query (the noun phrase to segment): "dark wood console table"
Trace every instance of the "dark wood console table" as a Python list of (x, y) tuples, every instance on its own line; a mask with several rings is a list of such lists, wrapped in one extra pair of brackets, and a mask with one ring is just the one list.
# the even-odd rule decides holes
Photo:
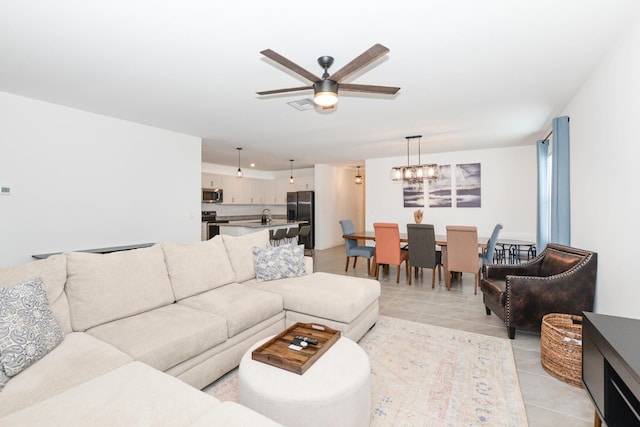
[(596, 409), (595, 421), (594, 425), (599, 426), (602, 420), (610, 427), (627, 427), (640, 426), (640, 320), (583, 312), (583, 336), (582, 381)]
[[(143, 248), (150, 247), (155, 243), (144, 243), (142, 244), (138, 244), (121, 246), (102, 248), (91, 249), (81, 250), (75, 252), (83, 252), (100, 254), (104, 254), (121, 251)], [(32, 258), (37, 259), (44, 259), (52, 255), (58, 254), (63, 252), (54, 253), (40, 254), (32, 255)]]

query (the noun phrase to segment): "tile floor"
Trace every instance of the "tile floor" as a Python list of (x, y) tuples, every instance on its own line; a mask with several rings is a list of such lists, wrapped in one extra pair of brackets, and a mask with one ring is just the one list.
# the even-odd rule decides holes
[[(388, 274), (381, 271), (380, 278), (382, 293), (380, 300), (380, 314), (403, 319), (500, 337), (507, 338), (506, 329), (501, 321), (494, 315), (486, 316), (481, 293), (473, 294), (473, 275), (464, 274), (462, 280), (453, 283), (451, 290), (447, 291), (443, 281), (438, 283), (437, 277), (435, 289), (431, 289), (431, 270), (424, 270), (421, 276), (409, 286), (405, 276), (403, 264), (399, 285), (395, 283), (396, 267), (390, 266)], [(593, 426), (594, 410), (586, 392), (557, 380), (546, 373), (540, 363), (540, 334), (517, 331), (512, 344), (521, 389), (530, 427), (584, 427)], [(359, 258), (355, 270), (351, 261), (348, 272), (344, 271), (346, 257), (344, 245), (333, 248), (314, 251), (314, 270), (361, 277), (367, 277), (366, 260)]]

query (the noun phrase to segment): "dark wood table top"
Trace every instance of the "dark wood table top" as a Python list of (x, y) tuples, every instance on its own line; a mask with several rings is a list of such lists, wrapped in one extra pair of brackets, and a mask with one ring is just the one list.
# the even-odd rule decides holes
[[(375, 241), (375, 231), (356, 231), (355, 233), (341, 236), (345, 238), (363, 240), (370, 240)], [(447, 239), (446, 235), (436, 235), (436, 245), (441, 246), (447, 246)], [(487, 246), (488, 238), (486, 237), (478, 237), (478, 245), (480, 248), (484, 248)], [(407, 233), (400, 233), (400, 242), (408, 242), (408, 238)]]

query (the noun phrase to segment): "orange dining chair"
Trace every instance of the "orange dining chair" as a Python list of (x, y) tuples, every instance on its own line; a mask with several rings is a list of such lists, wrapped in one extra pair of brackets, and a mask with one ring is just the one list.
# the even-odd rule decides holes
[(381, 264), (386, 265), (397, 265), (397, 278), (396, 283), (399, 283), (400, 273), (400, 265), (405, 261), (406, 273), (407, 278), (409, 278), (409, 274), (408, 251), (400, 248), (400, 237), (398, 223), (374, 223), (375, 240), (376, 244), (375, 248), (376, 266), (376, 280), (379, 276), (379, 267)]
[(464, 272), (474, 274), (474, 294), (477, 294), (477, 289), (479, 282), (480, 274), (483, 264), (482, 260), (478, 255), (478, 241), (477, 228), (472, 226), (446, 226), (447, 238), (446, 252), (447, 250), (445, 270), (449, 273), (445, 279), (447, 282), (447, 288), (450, 289), (450, 276), (451, 272)]

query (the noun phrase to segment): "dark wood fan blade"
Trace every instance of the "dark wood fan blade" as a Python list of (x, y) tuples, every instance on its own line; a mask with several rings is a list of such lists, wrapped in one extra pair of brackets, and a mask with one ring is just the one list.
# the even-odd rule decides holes
[(389, 52), (389, 49), (379, 44), (376, 44), (353, 60), (342, 68), (333, 74), (332, 74), (330, 78), (338, 82), (346, 78), (362, 68), (366, 67), (368, 65), (388, 52)]
[(307, 90), (313, 89), (313, 86), (305, 86), (301, 87), (289, 88), (273, 90), (259, 92), (255, 92), (259, 95), (267, 95), (281, 93), (298, 91)]
[(310, 81), (315, 82), (321, 80), (321, 78), (317, 76), (284, 57), (270, 49), (267, 49), (260, 52), (262, 54), (285, 67)]
[(349, 84), (350, 83), (339, 83), (339, 90), (342, 91), (359, 92), (370, 93), (385, 94), (392, 95), (397, 93), (400, 89), (400, 87), (379, 86), (375, 85)]

